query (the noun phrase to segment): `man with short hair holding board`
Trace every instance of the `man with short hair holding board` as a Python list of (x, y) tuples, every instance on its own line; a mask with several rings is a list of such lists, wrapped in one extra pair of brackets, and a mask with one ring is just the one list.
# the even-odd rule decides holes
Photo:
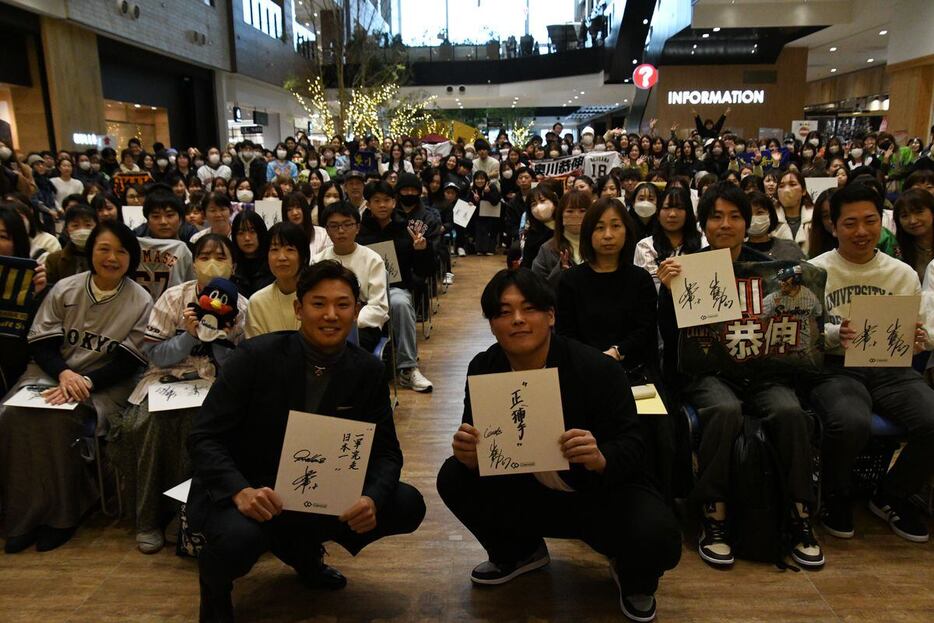
[[(662, 573), (676, 565), (680, 557), (680, 533), (675, 517), (643, 472), (644, 449), (630, 386), (622, 369), (597, 350), (552, 333), (555, 317), (555, 296), (543, 280), (526, 269), (498, 272), (485, 288), (480, 304), (498, 343), (474, 357), (468, 368), (469, 385), (513, 372), (518, 383), (507, 385), (502, 426), (482, 424), (481, 419), (489, 420), (490, 392), (466, 392), (463, 422), (453, 439), (454, 455), (443, 464), (437, 479), (438, 490), (445, 504), (485, 547), (490, 559), (473, 568), (469, 578), (477, 585), (498, 585), (549, 563), (544, 537), (580, 539), (610, 559), (611, 570), (619, 588), (621, 609), (633, 621), (652, 621), (656, 615), (655, 592)], [(560, 394), (558, 413), (533, 396), (535, 392), (556, 390), (539, 384), (541, 375), (556, 372)], [(550, 429), (544, 450), (529, 455), (524, 444), (534, 444), (537, 432)], [(546, 471), (536, 471), (534, 465), (549, 465)], [(549, 418), (560, 418), (557, 430)], [(499, 475), (480, 476), (491, 471)]]
[[(809, 383), (811, 404), (823, 421), (822, 451), (823, 487), (822, 522), (829, 533), (840, 538), (851, 538), (854, 534), (850, 474), (856, 458), (870, 438), (872, 412), (897, 422), (907, 430), (907, 442), (894, 465), (883, 478), (870, 502), (869, 510), (887, 522), (897, 535), (914, 542), (926, 542), (930, 536), (924, 517), (908, 500), (930, 477), (934, 469), (934, 392), (911, 367), (845, 367), (844, 352), (858, 347), (866, 335), (864, 326), (854, 326), (851, 304), (855, 295), (878, 295), (880, 313), (890, 306), (881, 296), (921, 295), (921, 288), (916, 274), (909, 265), (876, 250), (882, 229), (883, 201), (874, 190), (860, 184), (849, 184), (831, 197), (831, 219), (839, 247), (812, 259), (812, 264), (826, 270), (825, 309), (826, 354), (823, 373)], [(904, 326), (901, 335), (893, 335), (889, 327), (880, 326), (874, 340), (917, 353), (927, 347), (927, 334), (919, 327)]]
[[(323, 542), (333, 540), (355, 555), (366, 545), (382, 537), (413, 532), (420, 524), (426, 510), (421, 495), (414, 487), (399, 481), (403, 459), (394, 427), (381, 361), (346, 341), (359, 311), (359, 285), (353, 273), (334, 261), (323, 260), (303, 271), (297, 286), (295, 312), (301, 320), (300, 331), (270, 333), (248, 341), (231, 356), (214, 385), (194, 423), (188, 444), (194, 473), (188, 504), (189, 529), (204, 541), (199, 557), (202, 621), (233, 621), (232, 581), (247, 574), (262, 553), (269, 551), (294, 568), (305, 586), (338, 589), (347, 584), (342, 574), (322, 562)], [(276, 483), (290, 410), (376, 424), (360, 498), (338, 517), (283, 511), (283, 500), (274, 488), (284, 491), (297, 483)]]

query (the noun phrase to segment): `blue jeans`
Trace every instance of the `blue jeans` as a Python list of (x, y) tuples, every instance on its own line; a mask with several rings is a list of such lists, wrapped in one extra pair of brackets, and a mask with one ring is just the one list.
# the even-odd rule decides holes
[(394, 346), (396, 350), (396, 365), (399, 370), (417, 367), (417, 323), (413, 297), (412, 293), (405, 289), (391, 286), (389, 293), (390, 314), (393, 332)]

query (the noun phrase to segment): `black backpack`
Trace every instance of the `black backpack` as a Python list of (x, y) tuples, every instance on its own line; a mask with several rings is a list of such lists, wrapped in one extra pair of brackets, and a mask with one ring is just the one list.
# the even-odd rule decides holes
[(774, 563), (784, 569), (784, 558), (791, 548), (789, 541), (790, 505), (784, 481), (775, 450), (769, 441), (760, 419), (746, 416), (744, 420), (743, 431), (734, 444), (731, 471), (731, 492), (728, 507), (733, 539), (733, 552), (738, 558)]

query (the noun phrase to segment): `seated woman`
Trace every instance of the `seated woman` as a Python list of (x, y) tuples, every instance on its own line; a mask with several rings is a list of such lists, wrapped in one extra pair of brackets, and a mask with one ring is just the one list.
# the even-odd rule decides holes
[(122, 223), (98, 223), (87, 242), (91, 270), (58, 281), (42, 303), (28, 336), (33, 359), (12, 392), (27, 386), (46, 386), (43, 396), (48, 405), (79, 403), (74, 410), (10, 407), (0, 407), (0, 502), (5, 512), (4, 527), (7, 553), (20, 552), (36, 542), (39, 552), (57, 548), (71, 538), (81, 518), (98, 498), (97, 485), (75, 440), (85, 436), (85, 420), (96, 417), (99, 432), (105, 420), (124, 407), (146, 358), (141, 348), (152, 302), (149, 292), (132, 280), (132, 272), (139, 263), (141, 252), (136, 236)]
[[(26, 334), (47, 284), (46, 272), (43, 264), (38, 264), (32, 277), (32, 292), (26, 294), (23, 309), (27, 315), (21, 335), (17, 336), (8, 333), (0, 334), (0, 396), (5, 395), (9, 389), (23, 373), (29, 360), (29, 355)], [(15, 207), (8, 203), (0, 202), (0, 256), (16, 258), (30, 259), (30, 242), (26, 228)], [(16, 278), (12, 270), (7, 278)]]
[(96, 195), (93, 199), (90, 204), (97, 216), (97, 221), (108, 221), (123, 222), (122, 206), (119, 200), (110, 192), (107, 192)]
[(226, 338), (204, 342), (199, 335), (197, 314), (190, 304), (197, 304), (198, 295), (214, 277), (229, 278), (233, 269), (233, 250), (230, 240), (217, 234), (210, 234), (199, 239), (194, 248), (196, 279), (169, 288), (157, 300), (149, 316), (144, 347), (150, 361), (149, 367), (129, 398), (130, 408), (111, 414), (109, 435), (111, 455), (120, 472), (127, 505), (135, 512), (137, 546), (142, 553), (153, 554), (164, 546), (163, 529), (175, 509), (172, 501), (161, 493), (192, 476), (190, 462), (185, 446), (192, 420), (199, 408), (181, 409), (150, 414), (147, 390), (164, 377), (213, 379), (234, 348), (243, 339), (247, 300), (238, 296), (238, 313), (233, 325), (226, 329)]
[(554, 236), (554, 215), (560, 199), (551, 189), (544, 185), (540, 185), (530, 191), (525, 200), (525, 228), (522, 233), (522, 267), (530, 268), (537, 256), (540, 247)]
[(268, 267), (275, 278), (274, 282), (252, 295), (249, 300), (246, 329), (247, 337), (252, 337), (276, 331), (300, 329), (294, 306), (298, 278), (302, 270), (309, 265), (310, 260), (308, 240), (303, 230), (293, 222), (283, 221), (274, 225), (269, 232)]
[(920, 281), (923, 281), (928, 266), (934, 258), (934, 194), (922, 188), (912, 188), (903, 192), (895, 202), (894, 209), (896, 228), (896, 236), (901, 253), (901, 259), (916, 271)]
[(593, 202), (593, 195), (588, 191), (572, 190), (562, 196), (555, 218), (555, 230), (553, 238), (541, 246), (532, 266), (532, 272), (547, 280), (553, 288), (556, 288), (563, 272), (581, 263), (580, 246), (580, 233), (584, 214)]
[(234, 271), (232, 280), (238, 287), (240, 294), (248, 298), (257, 291), (272, 283), (274, 279), (269, 270), (267, 258), (268, 238), (268, 232), (263, 218), (255, 212), (241, 212), (235, 217), (231, 226), (233, 234), (233, 241)]
[(282, 222), (291, 222), (303, 230), (309, 242), (309, 257), (313, 257), (333, 244), (324, 228), (313, 224), (310, 204), (303, 193), (296, 192), (284, 197), (282, 201), (281, 212)]
[(580, 247), (583, 263), (568, 270), (562, 275), (558, 289), (556, 328), (558, 334), (573, 338), (598, 349), (623, 365), (634, 384), (644, 383), (646, 378), (654, 378), (657, 369), (656, 326), (657, 293), (650, 274), (632, 264), (635, 242), (632, 234), (634, 226), (625, 207), (614, 198), (604, 197), (597, 200), (586, 212), (581, 226)]
[(634, 188), (631, 197), (629, 213), (633, 228), (627, 231), (627, 236), (631, 237), (634, 245), (637, 241), (651, 235), (654, 230), (655, 223), (658, 219), (657, 210), (659, 195), (658, 187), (654, 183), (642, 182)]
[(783, 225), (780, 221), (774, 203), (766, 194), (757, 191), (747, 194), (752, 210), (752, 217), (747, 232), (748, 238), (745, 245), (776, 260), (796, 261), (805, 259), (805, 255), (798, 244), (793, 240), (782, 237), (776, 237), (775, 232)]
[(667, 188), (662, 200), (659, 215), (655, 222), (652, 235), (640, 240), (636, 245), (633, 264), (648, 271), (655, 283), (656, 292), (660, 284), (657, 277), (658, 265), (667, 258), (698, 251), (702, 246), (701, 236), (698, 229), (689, 190), (681, 185)]
[(30, 242), (30, 250), (29, 257), (42, 262), (48, 254), (61, 250), (61, 245), (56, 236), (42, 230), (39, 226), (34, 207), (15, 198), (7, 198), (19, 214), (27, 230)]

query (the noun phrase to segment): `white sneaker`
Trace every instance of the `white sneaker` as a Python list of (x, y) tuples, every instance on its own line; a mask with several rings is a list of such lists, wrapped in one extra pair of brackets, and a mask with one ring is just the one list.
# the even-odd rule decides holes
[(417, 392), (431, 392), (433, 389), (433, 385), (420, 371), (417, 367), (399, 370), (399, 385), (405, 388), (409, 388)]
[(464, 248), (462, 247), (458, 247), (457, 250), (457, 256), (462, 257), (466, 256), (466, 252)]
[(446, 272), (444, 276), (442, 283), (445, 285), (452, 285), (454, 282), (454, 274), (450, 272)]

